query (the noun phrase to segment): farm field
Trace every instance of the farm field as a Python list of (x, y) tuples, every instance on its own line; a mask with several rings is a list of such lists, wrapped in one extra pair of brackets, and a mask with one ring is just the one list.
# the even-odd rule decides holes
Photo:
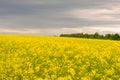
[(0, 38), (0, 80), (120, 80), (120, 41), (102, 40), (75, 38), (52, 37), (50, 36), (40, 36), (20, 35), (2, 35), (1, 33)]

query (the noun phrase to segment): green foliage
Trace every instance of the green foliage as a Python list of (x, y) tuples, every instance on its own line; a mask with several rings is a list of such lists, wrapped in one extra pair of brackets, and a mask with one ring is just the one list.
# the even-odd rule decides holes
[(91, 34), (86, 34), (82, 33), (68, 34), (61, 34), (60, 37), (72, 37), (81, 38), (85, 38), (98, 39), (103, 39), (116, 40), (120, 40), (120, 35), (118, 33), (114, 34), (112, 34), (100, 35), (100, 34), (96, 32), (97, 33)]

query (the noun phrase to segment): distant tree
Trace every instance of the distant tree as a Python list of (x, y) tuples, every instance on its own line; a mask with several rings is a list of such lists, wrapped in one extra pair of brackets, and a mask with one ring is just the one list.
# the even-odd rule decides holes
[(115, 40), (119, 40), (120, 39), (120, 35), (116, 33), (116, 34), (113, 35), (112, 39)]
[(89, 34), (84, 34), (85, 39), (86, 38), (89, 38), (90, 37)]
[(99, 35), (99, 39), (104, 39), (106, 38), (102, 35)]
[(98, 32), (93, 33), (95, 34), (86, 34), (82, 33), (68, 34), (62, 34), (59, 36), (64, 37), (72, 37), (81, 38), (85, 38), (98, 39), (105, 39), (116, 40), (120, 40), (120, 35), (118, 33), (114, 34), (111, 34), (101, 35), (100, 36)]
[(105, 39), (112, 39), (112, 35), (110, 34), (106, 34), (105, 37)]
[(99, 38), (99, 33), (95, 32), (94, 34), (94, 38), (97, 39)]

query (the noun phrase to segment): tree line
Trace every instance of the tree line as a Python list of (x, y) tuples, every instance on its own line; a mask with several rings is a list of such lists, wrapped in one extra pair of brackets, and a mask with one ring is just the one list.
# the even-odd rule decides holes
[(120, 35), (117, 33), (113, 34), (109, 34), (101, 35), (99, 33), (95, 32), (94, 34), (80, 33), (68, 34), (61, 34), (60, 37), (73, 37), (80, 38), (84, 38), (97, 39), (101, 39), (114, 40), (120, 40)]

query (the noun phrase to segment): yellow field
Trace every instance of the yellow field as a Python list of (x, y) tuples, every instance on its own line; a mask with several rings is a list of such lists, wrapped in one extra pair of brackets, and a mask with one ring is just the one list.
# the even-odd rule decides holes
[(87, 39), (73, 38), (52, 37), (36, 36), (15, 35), (0, 35), (0, 80), (120, 80), (120, 41), (100, 40)]

